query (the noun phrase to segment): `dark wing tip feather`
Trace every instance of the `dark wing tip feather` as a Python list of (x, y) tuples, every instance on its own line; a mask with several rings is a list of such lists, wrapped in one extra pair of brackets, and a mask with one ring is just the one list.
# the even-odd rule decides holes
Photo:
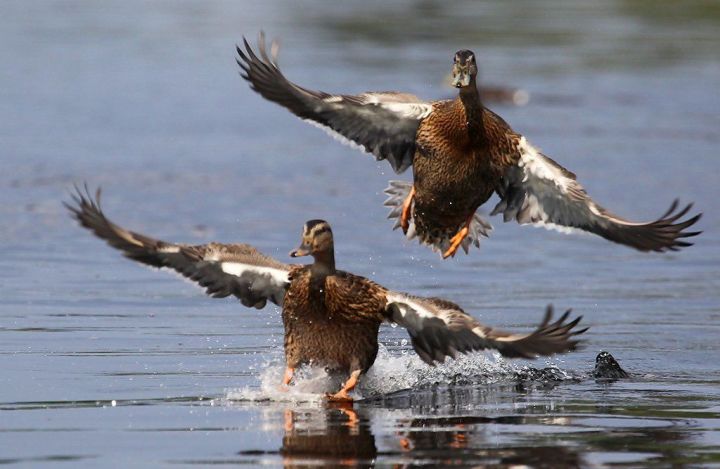
[(570, 322), (566, 322), (572, 310), (568, 310), (556, 320), (550, 324), (551, 318), (548, 318), (548, 313), (552, 314), (553, 309), (550, 304), (546, 309), (546, 314), (544, 319), (536, 329), (531, 333), (513, 340), (496, 342), (498, 351), (504, 356), (511, 358), (535, 358), (539, 356), (546, 356), (576, 350), (581, 341), (575, 338), (585, 332), (590, 328), (575, 329), (582, 319), (580, 315)]
[[(413, 347), (420, 358), (427, 364), (441, 363), (449, 356), (455, 358), (457, 355), (490, 348), (495, 349), (502, 355), (509, 358), (534, 358), (568, 352), (576, 349), (580, 343), (577, 337), (589, 329), (576, 329), (583, 316), (579, 316), (569, 321), (572, 310), (569, 309), (557, 318), (553, 320), (553, 305), (548, 305), (545, 310), (544, 317), (538, 326), (530, 333), (522, 335), (513, 334), (482, 326), (456, 306), (452, 308), (442, 307), (437, 316), (424, 319), (420, 328), (411, 324), (406, 326), (410, 334)], [(434, 306), (440, 306), (437, 299), (424, 299), (428, 301), (432, 300)]]
[[(401, 172), (411, 166), (415, 150), (416, 133), (421, 119), (372, 103), (366, 103), (364, 96), (333, 95), (320, 91), (307, 89), (288, 80), (277, 65), (277, 58), (279, 47), (276, 41), (272, 41), (269, 52), (264, 33), (261, 32), (257, 42), (257, 47), (253, 48), (247, 38), (243, 37), (242, 44), (236, 46), (238, 56), (237, 61), (241, 69), (241, 77), (249, 83), (250, 88), (266, 99), (282, 106), (301, 119), (311, 121), (340, 135), (363, 148), (363, 150), (374, 155), (378, 160), (387, 159), (395, 172)], [(337, 98), (331, 102), (326, 101), (329, 97)]]
[(122, 252), (124, 256), (154, 267), (164, 267), (163, 257), (158, 254), (158, 248), (169, 244), (125, 229), (115, 224), (106, 217), (101, 208), (100, 202), (102, 191), (99, 186), (93, 196), (86, 182), (81, 189), (76, 183), (74, 186), (75, 192), (70, 194), (74, 203), (62, 202), (69, 211), (70, 215), (83, 227), (89, 230), (96, 236)]
[(76, 185), (75, 192), (71, 194), (73, 202), (64, 204), (79, 223), (112, 247), (121, 251), (124, 256), (132, 260), (155, 267), (169, 267), (203, 287), (208, 295), (217, 298), (222, 298), (232, 295), (237, 296), (244, 305), (262, 308), (269, 299), (277, 304), (281, 304), (285, 291), (285, 286), (270, 282), (266, 274), (249, 273), (238, 276), (224, 272), (220, 263), (203, 260), (209, 246), (217, 246), (231, 256), (249, 256), (252, 261), (266, 261), (269, 267), (282, 269), (286, 267), (257, 252), (254, 248), (244, 245), (222, 245), (216, 244), (191, 246), (164, 242), (120, 227), (105, 217), (100, 208), (100, 189), (93, 198), (87, 185), (82, 189)]
[(654, 221), (647, 223), (630, 223), (609, 217), (615, 222), (600, 230), (600, 234), (610, 240), (632, 247), (641, 251), (652, 251), (657, 252), (676, 251), (694, 244), (682, 239), (698, 236), (703, 231), (695, 231), (689, 232), (685, 230), (697, 223), (703, 217), (701, 212), (683, 221), (677, 221), (688, 215), (694, 204), (690, 203), (678, 210), (679, 200), (675, 199), (665, 213)]

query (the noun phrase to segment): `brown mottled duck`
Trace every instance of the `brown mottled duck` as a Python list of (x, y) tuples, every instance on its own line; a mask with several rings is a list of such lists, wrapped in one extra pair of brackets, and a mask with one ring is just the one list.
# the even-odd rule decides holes
[(379, 160), (387, 160), (397, 174), (413, 166), (413, 182), (391, 181), (386, 204), (391, 207), (390, 218), (398, 218), (396, 228), (441, 252), (444, 258), (454, 256), (461, 246), (467, 253), (471, 244), (479, 246), (480, 237), (487, 237), (493, 227), (476, 212), (495, 192), (501, 199), (490, 214), (502, 213), (505, 222), (515, 220), (521, 224), (534, 224), (550, 228), (579, 229), (642, 251), (674, 251), (692, 244), (685, 240), (700, 233), (686, 230), (699, 219), (700, 215), (681, 220), (690, 211), (692, 204), (679, 209), (677, 199), (664, 215), (652, 222), (638, 223), (616, 216), (593, 201), (576, 180), (576, 176), (531, 145), (525, 137), (516, 132), (499, 116), (484, 106), (477, 85), (478, 66), (475, 53), (466, 49), (455, 53), (452, 66), (453, 84), (459, 91), (456, 99), (426, 102), (411, 94), (392, 92), (368, 92), (357, 95), (333, 94), (303, 88), (287, 80), (277, 65), (277, 45), (273, 42), (271, 56), (266, 50), (264, 37), (261, 33), (257, 55), (245, 39), (244, 49), (237, 47), (242, 75), (261, 96), (286, 108), (301, 119), (324, 129), (334, 136), (372, 154)]
[(366, 278), (336, 269), (332, 231), (328, 223), (321, 220), (309, 220), (304, 227), (300, 246), (290, 253), (290, 257), (313, 256), (313, 262), (308, 265), (285, 264), (263, 254), (250, 245), (213, 243), (196, 245), (170, 243), (124, 229), (106, 218), (100, 207), (100, 190), (93, 199), (87, 190), (73, 195), (74, 203), (66, 205), (80, 224), (131, 259), (153, 267), (173, 269), (203, 287), (211, 297), (221, 298), (234, 295), (247, 307), (263, 308), (269, 301), (281, 307), (285, 333), (286, 370), (282, 385), (290, 384), (295, 369), (304, 364), (312, 364), (349, 376), (340, 391), (329, 396), (332, 400), (350, 400), (348, 393), (354, 388), (360, 375), (372, 366), (378, 350), (378, 331), (382, 322), (393, 322), (407, 329), (416, 353), (429, 365), (473, 350), (494, 349), (506, 357), (534, 358), (574, 350), (578, 344), (577, 335), (585, 331), (575, 329), (581, 317), (568, 322), (569, 311), (552, 323), (552, 308), (548, 307), (540, 325), (530, 334), (513, 334), (482, 325), (454, 303), (438, 298), (424, 298), (390, 290)]

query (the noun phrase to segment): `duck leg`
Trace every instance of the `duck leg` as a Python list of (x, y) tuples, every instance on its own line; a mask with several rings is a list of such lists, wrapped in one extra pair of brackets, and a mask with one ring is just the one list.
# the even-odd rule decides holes
[(282, 391), (288, 391), (288, 387), (293, 378), (294, 374), (295, 368), (290, 367), (286, 367), (283, 378), (282, 383), (278, 388)]
[(463, 241), (469, 233), (469, 228), (474, 216), (474, 211), (467, 219), (460, 230), (453, 236), (450, 241), (451, 245), (442, 255), (443, 259), (450, 257), (454, 257), (457, 251), (461, 245)]
[(400, 224), (404, 234), (407, 234), (409, 227), (409, 223), (411, 216), (411, 210), (414, 197), (415, 193), (415, 189), (413, 185), (408, 195), (404, 201), (402, 206), (402, 210), (400, 220)]
[(352, 402), (353, 398), (347, 394), (355, 388), (362, 370), (354, 370), (351, 374), (347, 381), (344, 384), (341, 390), (334, 394), (327, 394), (326, 396), (329, 402)]

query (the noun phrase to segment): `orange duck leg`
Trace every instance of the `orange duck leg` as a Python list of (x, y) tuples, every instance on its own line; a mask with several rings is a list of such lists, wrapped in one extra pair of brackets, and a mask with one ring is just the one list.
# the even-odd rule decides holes
[(281, 385), (278, 386), (279, 390), (285, 392), (289, 390), (289, 388), (288, 387), (293, 378), (295, 369), (291, 367), (286, 367)]
[(352, 402), (353, 398), (347, 393), (351, 391), (356, 387), (358, 379), (361, 373), (361, 369), (353, 371), (341, 390), (334, 394), (327, 394), (326, 396), (329, 402)]
[(443, 259), (450, 257), (454, 257), (457, 251), (461, 246), (463, 241), (469, 233), (469, 227), (473, 220), (474, 211), (468, 218), (459, 231), (451, 238), (450, 242), (451, 244), (447, 250), (443, 254)]
[(415, 193), (415, 189), (413, 185), (408, 195), (403, 203), (400, 221), (401, 226), (403, 233), (407, 234), (409, 227), (409, 223), (411, 216), (411, 210), (414, 197)]

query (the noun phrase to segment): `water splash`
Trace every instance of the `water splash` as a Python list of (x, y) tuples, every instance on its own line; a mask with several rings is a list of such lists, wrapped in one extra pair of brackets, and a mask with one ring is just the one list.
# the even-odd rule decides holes
[(284, 365), (277, 363), (267, 363), (259, 374), (260, 382), (260, 387), (250, 387), (228, 390), (225, 397), (226, 401), (245, 402), (268, 402), (319, 403), (323, 401), (326, 393), (336, 391), (343, 381), (338, 377), (328, 375), (322, 367), (303, 367), (297, 371), (294, 380), (294, 384), (285, 389), (280, 386), (284, 372)]
[(376, 362), (358, 386), (358, 393), (363, 398), (373, 398), (409, 389), (420, 389), (438, 386), (484, 385), (522, 381), (558, 381), (580, 379), (578, 374), (562, 370), (554, 362), (546, 362), (546, 368), (535, 368), (519, 362), (506, 361), (498, 354), (475, 353), (460, 356), (456, 359), (448, 359), (445, 363), (432, 367), (427, 365), (414, 353), (398, 355), (391, 354), (386, 348), (381, 347)]
[[(475, 353), (448, 360), (442, 364), (432, 367), (423, 362), (413, 353), (394, 354), (381, 344), (375, 364), (362, 378), (354, 393), (356, 399), (375, 398), (405, 390), (447, 386), (487, 385), (501, 383), (562, 381), (583, 379), (582, 375), (575, 372), (563, 370), (554, 362), (545, 362), (546, 368), (536, 368), (523, 363), (506, 361), (498, 354)], [(279, 387), (285, 367), (278, 363), (268, 363), (259, 374), (260, 386), (229, 390), (226, 396), (227, 401), (241, 401), (260, 402), (265, 401), (288, 402), (322, 402), (326, 393), (338, 391), (344, 377), (328, 375), (321, 367), (304, 367), (297, 372), (293, 385), (285, 391)]]

